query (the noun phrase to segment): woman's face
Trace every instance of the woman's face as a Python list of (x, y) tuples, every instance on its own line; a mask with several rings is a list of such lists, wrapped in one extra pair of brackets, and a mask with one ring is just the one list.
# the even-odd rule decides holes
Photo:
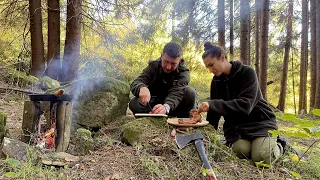
[(203, 60), (205, 65), (211, 73), (212, 73), (216, 76), (219, 76), (225, 72), (225, 59), (224, 55), (221, 55), (219, 59), (216, 57), (211, 57), (209, 56), (207, 57)]

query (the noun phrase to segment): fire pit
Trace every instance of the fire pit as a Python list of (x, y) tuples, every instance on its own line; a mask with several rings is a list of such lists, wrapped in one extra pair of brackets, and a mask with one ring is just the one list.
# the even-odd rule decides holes
[(30, 101), (25, 101), (24, 108), (23, 122), (22, 125), (23, 135), (21, 140), (32, 145), (37, 147), (43, 150), (50, 150), (60, 152), (66, 151), (69, 144), (70, 138), (70, 132), (72, 104), (71, 102), (74, 96), (63, 94), (64, 90), (59, 90), (52, 94), (35, 94), (29, 95)]

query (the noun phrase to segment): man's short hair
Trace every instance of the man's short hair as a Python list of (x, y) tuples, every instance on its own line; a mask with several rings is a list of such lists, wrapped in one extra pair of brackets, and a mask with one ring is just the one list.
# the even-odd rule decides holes
[(167, 55), (173, 58), (182, 57), (182, 51), (183, 53), (182, 47), (178, 44), (174, 42), (170, 42), (165, 45), (162, 53), (167, 53)]

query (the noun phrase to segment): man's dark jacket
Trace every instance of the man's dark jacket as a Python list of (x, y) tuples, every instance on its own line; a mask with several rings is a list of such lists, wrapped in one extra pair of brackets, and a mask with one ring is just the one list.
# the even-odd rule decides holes
[(131, 91), (135, 97), (139, 97), (140, 88), (144, 87), (148, 87), (152, 97), (153, 96), (157, 96), (157, 98), (163, 99), (165, 103), (169, 105), (171, 110), (175, 110), (181, 101), (183, 97), (184, 93), (184, 89), (188, 84), (190, 80), (190, 73), (188, 68), (184, 64), (184, 60), (182, 59), (177, 68), (173, 72), (167, 73), (164, 72), (161, 65), (161, 58), (149, 62), (148, 66), (144, 69), (140, 76), (135, 79), (130, 86)]
[(223, 74), (218, 77), (214, 76), (211, 83), (209, 106), (209, 111), (207, 115), (207, 120), (216, 128), (217, 128), (220, 117), (223, 116), (225, 121), (223, 126), (224, 134), (227, 144), (231, 144), (240, 138), (249, 140), (258, 137), (265, 137), (269, 136), (268, 130), (277, 129), (276, 118), (273, 112), (269, 107), (267, 102), (263, 98), (254, 69), (249, 66), (243, 64), (239, 61), (230, 62), (232, 66), (230, 74), (227, 76)]

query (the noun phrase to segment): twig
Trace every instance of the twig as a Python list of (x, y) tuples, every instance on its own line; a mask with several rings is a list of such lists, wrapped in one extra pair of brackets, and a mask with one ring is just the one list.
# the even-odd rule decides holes
[(29, 90), (19, 89), (20, 88), (6, 87), (0, 86), (0, 89), (8, 90), (12, 90), (22, 92), (29, 94), (44, 94), (41, 92), (33, 91)]
[(294, 167), (296, 168), (296, 167), (299, 163), (301, 160), (303, 156), (304, 158), (304, 156), (311, 148), (312, 147), (318, 142), (320, 141), (320, 139), (319, 139), (315, 141), (308, 147), (308, 148), (301, 156), (300, 158), (299, 156), (299, 159), (297, 163), (296, 163)]

